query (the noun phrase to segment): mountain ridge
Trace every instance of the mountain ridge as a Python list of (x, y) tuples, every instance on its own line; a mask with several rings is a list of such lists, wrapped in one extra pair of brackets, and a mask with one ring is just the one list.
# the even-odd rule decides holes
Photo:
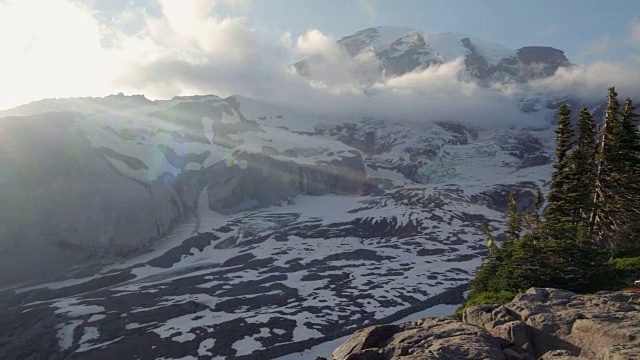
[[(561, 50), (546, 46), (526, 46), (516, 50), (461, 34), (449, 32), (423, 32), (413, 29), (397, 27), (386, 27), (382, 26), (365, 29), (344, 37), (337, 41), (337, 45), (347, 53), (348, 57), (354, 58), (366, 53), (373, 53), (379, 62), (377, 70), (382, 76), (401, 76), (411, 72), (424, 70), (432, 66), (452, 61), (458, 58), (463, 58), (468, 79), (494, 82), (511, 80), (521, 82), (552, 76), (561, 67), (569, 67), (573, 66)], [(300, 75), (307, 77), (313, 76), (314, 63), (322, 60), (311, 58), (297, 62), (293, 66)]]

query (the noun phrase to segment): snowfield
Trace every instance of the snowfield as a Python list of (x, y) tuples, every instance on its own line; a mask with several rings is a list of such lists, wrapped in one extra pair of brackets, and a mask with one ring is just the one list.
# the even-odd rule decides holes
[[(252, 355), (266, 358), (287, 352), (287, 346), (315, 339), (331, 339), (348, 329), (355, 329), (419, 304), (443, 291), (468, 282), (486, 249), (479, 230), (479, 221), (487, 218), (496, 229), (501, 229), (501, 202), (509, 189), (528, 195), (536, 185), (543, 186), (550, 170), (548, 162), (526, 166), (527, 158), (546, 156), (548, 131), (474, 129), (452, 124), (405, 124), (397, 122), (364, 120), (346, 124), (319, 124), (311, 131), (297, 133), (283, 128), (285, 121), (296, 122), (285, 115), (273, 118), (278, 127), (271, 127), (267, 118), (246, 128), (239, 112), (226, 113), (227, 100), (209, 97), (204, 100), (185, 100), (112, 112), (81, 114), (74, 123), (74, 131), (85, 133), (94, 148), (104, 150), (104, 156), (121, 175), (140, 181), (156, 181), (170, 173), (176, 178), (197, 162), (203, 169), (222, 162), (227, 167), (240, 167), (235, 155), (267, 152), (279, 161), (313, 165), (360, 154), (368, 180), (377, 189), (361, 195), (299, 195), (277, 205), (224, 214), (209, 208), (209, 194), (221, 191), (209, 184), (200, 192), (194, 213), (144, 252), (107, 265), (88, 267), (84, 276), (70, 275), (69, 279), (11, 290), (20, 301), (15, 308), (25, 315), (46, 312), (57, 315), (55, 336), (59, 349), (72, 358), (90, 358), (115, 352), (145, 354), (149, 356), (235, 358)], [(198, 107), (222, 108), (222, 121), (211, 115), (192, 122), (200, 128), (175, 126), (173, 119), (155, 117), (176, 107)], [(284, 359), (326, 352), (323, 346)], [(437, 313), (453, 311), (454, 305), (433, 307)], [(216, 144), (209, 143), (220, 132), (227, 132)], [(368, 144), (360, 140), (374, 133), (376, 138)], [(428, 309), (404, 320), (432, 314)]]

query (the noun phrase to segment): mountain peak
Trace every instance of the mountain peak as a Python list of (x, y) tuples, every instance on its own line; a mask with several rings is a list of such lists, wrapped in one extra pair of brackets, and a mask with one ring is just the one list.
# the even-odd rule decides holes
[(416, 30), (409, 28), (390, 26), (379, 26), (362, 30), (338, 40), (338, 44), (345, 48), (345, 49), (351, 56), (355, 56), (364, 50), (369, 48), (378, 49), (387, 47), (397, 40), (408, 34), (417, 32)]
[[(378, 60), (380, 76), (398, 76), (434, 65), (448, 62), (460, 58), (464, 59), (467, 74), (479, 80), (492, 80), (501, 81), (508, 79), (525, 82), (533, 78), (550, 76), (560, 67), (572, 65), (561, 50), (550, 47), (538, 46), (528, 46), (517, 50), (466, 35), (452, 32), (425, 32), (410, 28), (391, 26), (378, 26), (365, 29), (340, 39), (337, 43), (351, 58), (366, 52), (373, 52)], [(314, 61), (304, 60), (294, 65), (301, 76), (309, 77), (314, 75)]]

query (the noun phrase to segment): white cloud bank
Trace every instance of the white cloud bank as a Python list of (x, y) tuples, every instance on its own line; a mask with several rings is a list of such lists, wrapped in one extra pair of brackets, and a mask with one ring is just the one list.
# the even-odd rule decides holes
[[(251, 6), (248, 0), (157, 0), (155, 9), (130, 4), (125, 10), (105, 21), (85, 0), (5, 0), (0, 2), (0, 43), (4, 47), (0, 73), (2, 93), (10, 95), (0, 98), (0, 109), (45, 97), (95, 96), (118, 92), (143, 93), (152, 98), (167, 98), (176, 95), (212, 93), (222, 96), (237, 94), (297, 109), (343, 116), (361, 115), (412, 119), (465, 120), (481, 118), (483, 122), (527, 121), (527, 117), (518, 111), (515, 100), (524, 93), (554, 91), (577, 95), (589, 101), (604, 99), (607, 87), (615, 85), (622, 95), (638, 96), (639, 69), (635, 66), (602, 62), (558, 71), (555, 76), (525, 85), (507, 84), (486, 88), (460, 78), (465, 65), (461, 59), (395, 78), (381, 76), (378, 62), (371, 51), (352, 57), (336, 45), (336, 39), (314, 28), (294, 40), (290, 33), (276, 33), (263, 29), (254, 29), (243, 17), (223, 17), (216, 12), (217, 6)], [(305, 79), (293, 72), (289, 65), (291, 57), (312, 59), (314, 65), (312, 77)], [(630, 37), (635, 38), (637, 25), (630, 24)]]

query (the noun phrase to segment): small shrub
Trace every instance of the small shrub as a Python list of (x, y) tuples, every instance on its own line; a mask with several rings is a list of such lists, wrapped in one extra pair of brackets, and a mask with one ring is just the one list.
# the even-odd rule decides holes
[(462, 315), (466, 309), (476, 305), (491, 304), (504, 304), (510, 302), (515, 296), (517, 294), (509, 291), (500, 291), (498, 292), (482, 292), (475, 294), (470, 294), (463, 304), (453, 315), (459, 318), (462, 318)]
[(627, 285), (634, 282), (636, 280), (640, 279), (640, 257), (634, 257), (632, 258), (618, 258), (611, 260), (610, 264), (616, 280), (622, 284)]

